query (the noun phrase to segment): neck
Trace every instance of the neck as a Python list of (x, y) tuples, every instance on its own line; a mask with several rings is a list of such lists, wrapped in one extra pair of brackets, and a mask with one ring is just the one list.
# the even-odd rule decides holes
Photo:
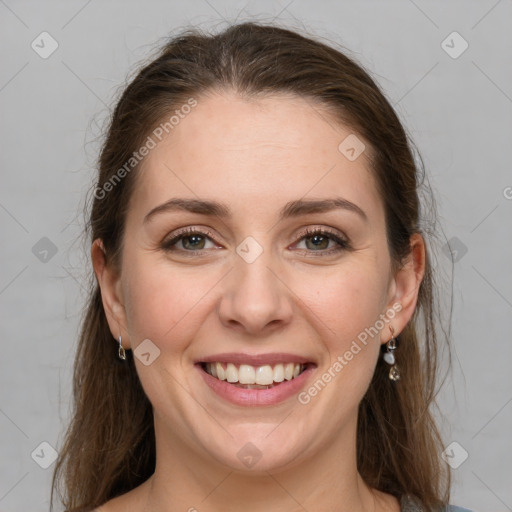
[(264, 510), (270, 512), (286, 510), (292, 512), (311, 510), (318, 512), (348, 512), (371, 511), (375, 509), (375, 495), (357, 472), (355, 445), (355, 424), (346, 427), (349, 432), (340, 432), (339, 441), (315, 451), (315, 457), (293, 464), (288, 464), (285, 468), (267, 471), (236, 471), (192, 450), (170, 432), (165, 430), (155, 422), (157, 454), (155, 472), (147, 484), (146, 507), (143, 511), (166, 512), (180, 510), (192, 512), (200, 511), (217, 512), (224, 511), (229, 502), (230, 509), (257, 512)]

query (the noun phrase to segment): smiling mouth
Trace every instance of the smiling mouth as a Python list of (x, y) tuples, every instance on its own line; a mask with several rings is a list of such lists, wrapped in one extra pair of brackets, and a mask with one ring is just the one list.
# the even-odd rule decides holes
[(270, 389), (284, 382), (290, 381), (301, 375), (310, 365), (290, 362), (271, 365), (254, 366), (246, 364), (237, 365), (232, 363), (216, 362), (203, 362), (199, 364), (205, 372), (217, 379), (231, 384), (234, 386), (246, 389)]

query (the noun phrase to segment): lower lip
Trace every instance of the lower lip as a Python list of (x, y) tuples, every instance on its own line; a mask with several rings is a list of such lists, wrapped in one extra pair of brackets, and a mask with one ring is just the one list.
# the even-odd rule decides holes
[(250, 406), (257, 406), (274, 405), (284, 401), (297, 394), (304, 387), (307, 380), (314, 370), (314, 366), (309, 366), (298, 376), (289, 381), (285, 381), (268, 389), (246, 389), (231, 384), (226, 381), (222, 381), (212, 376), (202, 369), (199, 363), (197, 367), (205, 382), (216, 394), (230, 402), (237, 405)]

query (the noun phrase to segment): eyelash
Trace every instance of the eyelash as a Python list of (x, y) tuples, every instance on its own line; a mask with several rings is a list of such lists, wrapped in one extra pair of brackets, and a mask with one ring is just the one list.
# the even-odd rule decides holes
[[(305, 249), (298, 249), (301, 251), (306, 251), (320, 257), (334, 254), (342, 251), (346, 251), (351, 249), (349, 242), (335, 233), (323, 228), (309, 228), (300, 233), (298, 243), (304, 239), (319, 235), (326, 237), (337, 243), (339, 247), (326, 250), (317, 251)], [(161, 248), (167, 252), (173, 252), (178, 251), (186, 254), (190, 256), (201, 255), (209, 250), (208, 249), (196, 250), (190, 250), (178, 249), (172, 248), (175, 244), (183, 239), (190, 237), (194, 235), (198, 235), (214, 240), (214, 236), (211, 232), (199, 230), (195, 228), (187, 228), (178, 232), (170, 239), (165, 241), (161, 244)]]

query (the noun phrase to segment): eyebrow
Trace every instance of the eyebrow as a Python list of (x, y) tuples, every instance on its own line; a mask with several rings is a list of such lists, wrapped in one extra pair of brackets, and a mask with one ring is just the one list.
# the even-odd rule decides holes
[[(366, 213), (357, 205), (347, 200), (340, 197), (318, 200), (308, 200), (300, 199), (289, 202), (280, 210), (279, 217), (280, 221), (290, 218), (298, 217), (302, 215), (317, 213), (323, 213), (339, 209), (345, 210), (355, 213), (365, 221), (369, 221)], [(172, 198), (164, 203), (152, 209), (145, 217), (143, 222), (146, 223), (158, 214), (166, 212), (176, 212), (183, 211), (210, 216), (216, 216), (223, 219), (228, 219), (232, 217), (232, 213), (228, 206), (216, 201), (182, 198)]]

